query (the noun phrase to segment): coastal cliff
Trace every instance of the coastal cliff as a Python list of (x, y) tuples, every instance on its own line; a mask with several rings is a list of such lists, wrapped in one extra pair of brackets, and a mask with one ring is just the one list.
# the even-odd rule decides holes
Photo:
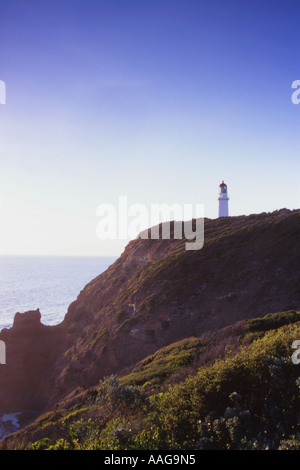
[(63, 321), (55, 326), (42, 325), (40, 310), (16, 314), (12, 328), (0, 331), (0, 340), (5, 341), (7, 353), (7, 364), (0, 366), (0, 408), (19, 410), (33, 409), (40, 413), (48, 410), (77, 389), (86, 389), (98, 383), (101, 378), (114, 374), (124, 375), (143, 359), (164, 347), (178, 341), (218, 331), (236, 323), (268, 313), (300, 309), (300, 211), (283, 210), (275, 212), (211, 220), (205, 218), (205, 240), (203, 248), (197, 251), (185, 251), (185, 240), (149, 240), (137, 239), (130, 242), (118, 260), (86, 286), (70, 306)]

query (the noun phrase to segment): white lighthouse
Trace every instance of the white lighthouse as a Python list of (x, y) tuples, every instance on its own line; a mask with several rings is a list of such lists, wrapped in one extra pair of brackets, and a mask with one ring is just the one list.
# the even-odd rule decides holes
[(227, 192), (227, 185), (226, 185), (223, 180), (222, 182), (219, 186), (220, 190), (219, 191), (219, 195), (218, 199), (219, 203), (219, 210), (218, 217), (227, 217), (228, 215), (228, 202), (229, 198)]

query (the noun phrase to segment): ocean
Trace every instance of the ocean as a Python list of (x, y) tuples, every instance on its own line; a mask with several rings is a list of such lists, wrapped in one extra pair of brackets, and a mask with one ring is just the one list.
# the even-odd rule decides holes
[[(62, 257), (0, 256), (0, 331), (4, 328), (8, 328), (12, 326), (15, 313), (39, 308), (42, 316), (41, 320), (44, 325), (56, 325), (62, 321), (71, 302), (75, 300), (87, 283), (103, 272), (115, 261), (117, 257)], [(19, 420), (22, 414), (15, 410), (3, 411), (0, 403), (0, 440), (9, 433), (16, 431), (20, 426)]]
[(54, 325), (60, 323), (63, 319), (71, 302), (75, 300), (80, 292), (90, 281), (103, 272), (115, 261), (117, 257), (67, 257), (21, 256), (0, 256), (0, 331), (4, 328), (12, 327), (15, 312), (21, 313), (39, 308), (42, 316), (41, 320), (44, 325)]

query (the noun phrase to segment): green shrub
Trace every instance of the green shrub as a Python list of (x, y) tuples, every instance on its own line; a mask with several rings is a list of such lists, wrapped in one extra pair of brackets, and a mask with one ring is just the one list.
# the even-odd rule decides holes
[(151, 382), (152, 384), (161, 383), (178, 370), (191, 364), (194, 359), (202, 352), (205, 347), (205, 343), (196, 338), (188, 338), (174, 343), (159, 350), (154, 354), (148, 357), (144, 360), (128, 375), (121, 379), (122, 383), (142, 385), (146, 382)]
[(70, 445), (68, 441), (64, 439), (58, 439), (54, 445), (50, 445), (46, 450), (68, 450), (70, 449)]
[(31, 448), (33, 449), (31, 450), (44, 450), (48, 449), (48, 448), (51, 444), (51, 440), (48, 438), (44, 438), (40, 440), (33, 443), (32, 444)]
[(107, 377), (101, 380), (97, 388), (97, 393), (94, 397), (94, 401), (99, 404), (104, 404), (111, 412), (117, 409), (121, 405), (128, 407), (136, 408), (137, 407), (142, 408), (146, 402), (147, 398), (145, 393), (143, 392), (141, 388), (133, 385), (129, 385), (123, 384), (118, 377), (113, 375), (114, 376)]
[(89, 419), (88, 420), (80, 419), (70, 425), (69, 432), (71, 440), (76, 448), (78, 448), (81, 446), (87, 446), (91, 443), (96, 440), (100, 433), (98, 424)]
[(40, 440), (33, 443), (31, 447), (31, 450), (69, 450), (70, 448), (70, 443), (66, 440), (62, 438), (57, 440), (54, 444), (51, 444), (51, 440), (48, 438), (44, 438)]
[(251, 407), (249, 401), (243, 402), (243, 397), (235, 393), (230, 395), (228, 401), (235, 401), (234, 406), (230, 406), (225, 409), (224, 413), (210, 412), (203, 421), (199, 421), (198, 430), (200, 438), (196, 447), (202, 450), (275, 450), (285, 445), (282, 440), (285, 436), (296, 430), (298, 420), (296, 403), (298, 395), (297, 383), (290, 369), (294, 368), (289, 360), (270, 358), (267, 361), (270, 375), (265, 377), (265, 381), (270, 387), (267, 394), (252, 401)]
[(300, 320), (300, 312), (293, 310), (279, 313), (268, 314), (261, 318), (259, 318), (248, 320), (248, 326), (251, 331), (267, 331), (273, 329), (278, 328), (284, 325), (294, 323)]
[[(184, 382), (174, 386), (160, 397), (158, 407), (157, 419), (161, 429), (165, 432), (170, 448), (193, 448), (199, 440), (199, 420), (204, 421), (212, 412), (217, 420), (216, 425), (219, 429), (220, 438), (217, 433), (212, 436), (218, 447), (220, 441), (223, 446), (225, 440), (229, 447), (237, 443), (233, 440), (229, 441), (227, 436), (229, 423), (225, 414), (226, 409), (232, 405), (228, 397), (234, 392), (240, 394), (244, 411), (250, 410), (253, 416), (261, 416), (259, 423), (255, 428), (257, 437), (260, 431), (264, 434), (266, 429), (263, 422), (272, 423), (273, 428), (278, 430), (276, 444), (279, 444), (279, 438), (283, 437), (283, 433), (276, 428), (281, 424), (283, 414), (288, 412), (293, 414), (294, 418), (286, 423), (285, 428), (286, 435), (295, 431), (294, 427), (299, 416), (299, 395), (296, 383), (298, 370), (291, 360), (291, 346), (294, 339), (298, 339), (300, 335), (299, 324), (267, 333), (263, 338), (259, 339), (233, 357), (220, 360), (211, 366), (201, 368), (196, 376), (189, 378)], [(234, 425), (238, 427), (244, 425), (244, 414)], [(274, 418), (276, 407), (280, 410), (278, 416)], [(268, 401), (270, 408), (264, 406)], [(201, 430), (207, 431), (207, 427)], [(266, 444), (261, 442), (262, 447)]]

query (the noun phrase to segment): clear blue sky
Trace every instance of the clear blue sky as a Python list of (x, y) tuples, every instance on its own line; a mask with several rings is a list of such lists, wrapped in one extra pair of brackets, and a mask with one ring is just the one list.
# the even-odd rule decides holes
[(231, 215), (267, 212), (286, 207), (292, 209), (300, 207), (299, 173), (300, 137), (300, 107), (291, 103), (291, 82), (300, 79), (299, 57), (300, 35), (300, 0), (150, 0), (11, 0), (0, 4), (0, 79), (5, 81), (7, 89), (6, 104), (0, 106), (0, 254), (19, 254), (111, 255), (121, 253), (125, 242), (100, 241), (96, 235), (96, 208), (103, 203), (117, 204), (120, 195), (126, 195), (129, 203), (151, 204), (156, 203), (204, 204), (205, 217), (216, 218), (218, 185), (223, 179), (228, 185)]

